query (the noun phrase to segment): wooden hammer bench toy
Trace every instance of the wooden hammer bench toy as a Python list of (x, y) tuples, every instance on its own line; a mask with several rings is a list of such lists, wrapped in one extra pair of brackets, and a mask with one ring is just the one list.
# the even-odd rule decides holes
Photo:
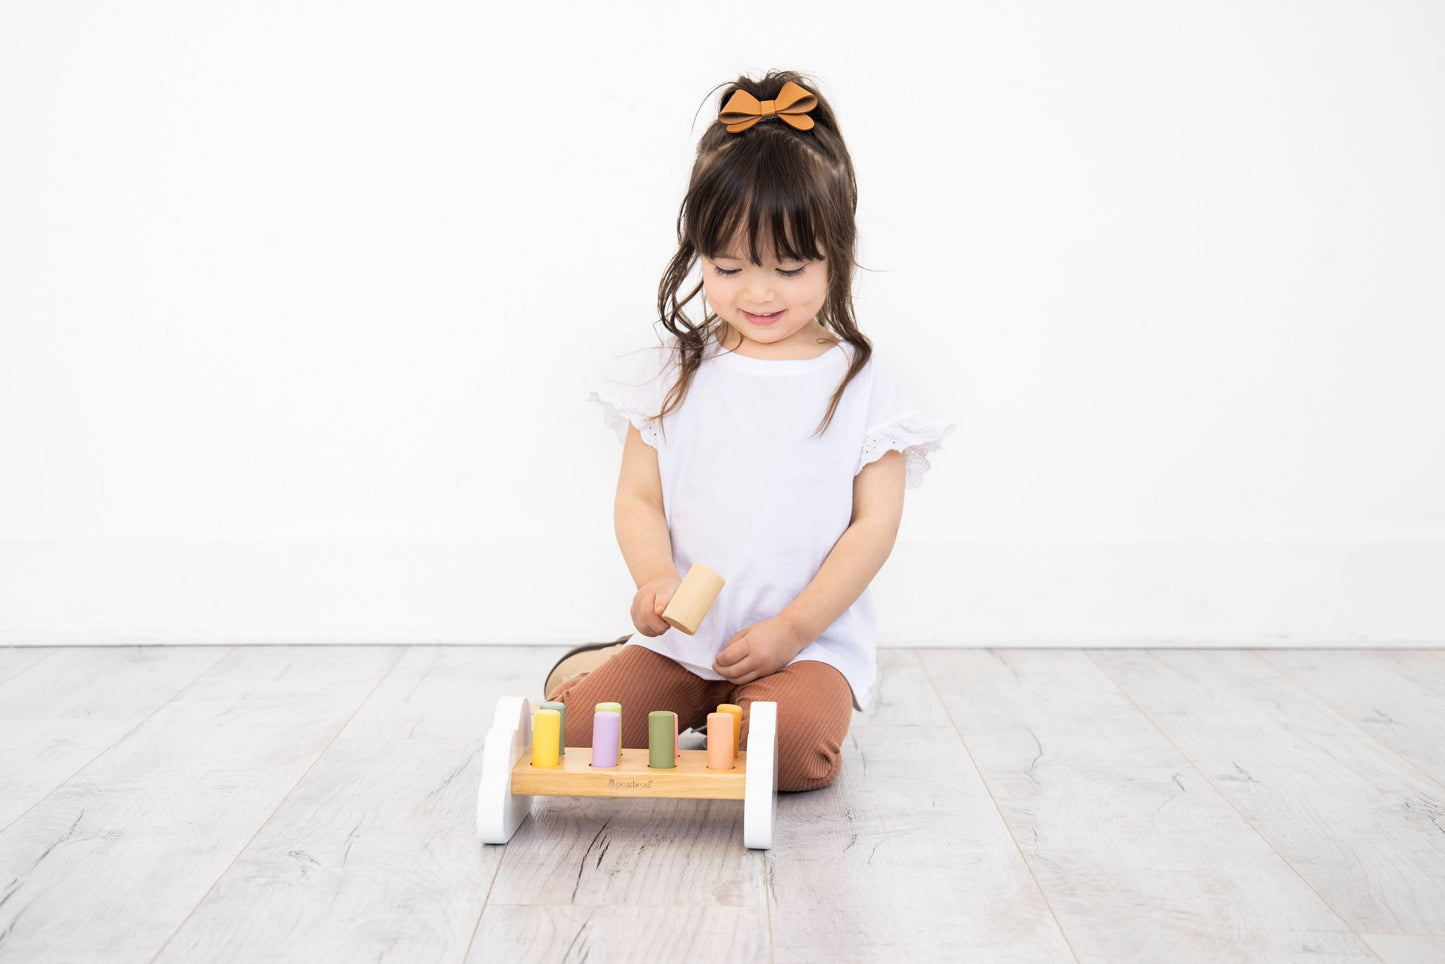
[(478, 832), (484, 843), (505, 845), (530, 813), (533, 796), (582, 796), (715, 799), (741, 799), (744, 806), (744, 845), (754, 850), (771, 848), (776, 814), (777, 758), (777, 703), (752, 702), (747, 749), (739, 752), (734, 734), (741, 709), (724, 707), (708, 716), (708, 750), (677, 749), (677, 717), (670, 710), (649, 713), (649, 748), (620, 748), (620, 712), (599, 708), (594, 714), (593, 747), (562, 747), (562, 711), (547, 704), (533, 712), (526, 697), (508, 697), (500, 700), (485, 742), (477, 812)]
[[(529, 813), (533, 795), (733, 799), (744, 801), (744, 844), (751, 849), (771, 848), (776, 809), (777, 763), (777, 703), (752, 702), (747, 750), (740, 752), (741, 708), (726, 703), (708, 717), (708, 749), (679, 750), (677, 714), (667, 711), (650, 712), (648, 750), (620, 747), (621, 705), (601, 702), (594, 711), (593, 747), (565, 747), (565, 705), (546, 701), (534, 713), (524, 697), (510, 697), (500, 700), (485, 743), (477, 815), (479, 837), (486, 843), (505, 844)], [(722, 577), (704, 565), (694, 563), (661, 617), (671, 626), (689, 635), (694, 634), (724, 585)]]

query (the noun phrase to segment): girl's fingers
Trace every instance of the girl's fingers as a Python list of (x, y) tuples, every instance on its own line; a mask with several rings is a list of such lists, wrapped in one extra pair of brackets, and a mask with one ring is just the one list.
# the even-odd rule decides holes
[(718, 654), (715, 659), (714, 670), (731, 682), (737, 684), (748, 682), (757, 675), (753, 670), (753, 663), (747, 650), (741, 647), (735, 648), (731, 645)]
[(725, 667), (727, 680), (736, 685), (742, 685), (750, 682), (759, 677), (760, 674), (747, 668), (745, 664), (740, 664), (729, 667)]
[(748, 656), (746, 649), (733, 642), (719, 652), (715, 658), (716, 664), (720, 666), (733, 667)]
[(638, 607), (634, 623), (642, 634), (651, 637), (662, 635), (669, 627), (659, 616), (649, 611), (644, 607)]

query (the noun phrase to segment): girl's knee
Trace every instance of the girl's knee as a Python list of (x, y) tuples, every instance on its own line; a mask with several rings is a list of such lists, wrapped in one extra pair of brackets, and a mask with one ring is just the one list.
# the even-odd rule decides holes
[(787, 745), (780, 742), (779, 757), (778, 790), (790, 792), (821, 789), (832, 784), (840, 773), (842, 764), (841, 748), (838, 744), (821, 739), (802, 745)]
[(749, 707), (757, 700), (775, 701), (778, 706), (778, 788), (784, 791), (803, 791), (824, 788), (835, 781), (842, 767), (842, 747), (852, 716), (852, 690), (840, 672), (826, 664), (804, 661), (793, 664), (751, 686), (744, 699)]

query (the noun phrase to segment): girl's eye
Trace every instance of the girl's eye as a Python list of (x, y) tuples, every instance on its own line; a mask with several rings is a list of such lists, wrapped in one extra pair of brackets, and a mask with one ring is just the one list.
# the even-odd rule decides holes
[[(778, 273), (784, 277), (793, 278), (800, 276), (806, 269), (806, 265), (795, 269), (786, 270), (782, 269), (778, 269)], [(741, 269), (724, 269), (720, 267), (714, 266), (714, 270), (719, 276), (726, 277), (730, 277), (739, 273)]]

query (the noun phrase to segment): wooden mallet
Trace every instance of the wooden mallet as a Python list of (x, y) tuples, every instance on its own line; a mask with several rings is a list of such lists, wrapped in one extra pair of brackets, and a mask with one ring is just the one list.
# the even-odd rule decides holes
[(671, 626), (688, 635), (693, 635), (713, 604), (724, 585), (724, 578), (703, 564), (693, 564), (676, 593), (660, 617)]

